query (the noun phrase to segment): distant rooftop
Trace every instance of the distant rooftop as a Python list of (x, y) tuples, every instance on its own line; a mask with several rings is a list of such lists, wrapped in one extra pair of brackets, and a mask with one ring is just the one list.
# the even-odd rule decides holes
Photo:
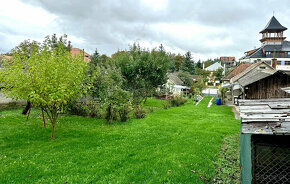
[(218, 62), (215, 63), (211, 65), (206, 68), (205, 69), (205, 70), (210, 71), (216, 71), (221, 68), (223, 68), (221, 64)]

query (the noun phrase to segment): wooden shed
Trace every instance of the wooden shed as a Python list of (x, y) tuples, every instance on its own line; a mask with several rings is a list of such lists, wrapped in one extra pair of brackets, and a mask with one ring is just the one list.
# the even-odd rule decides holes
[(241, 120), (240, 155), (242, 173), (241, 174), (241, 184), (263, 183), (283, 184), (290, 183), (290, 98), (280, 98), (278, 99), (248, 100), (239, 100)]
[(290, 85), (290, 72), (284, 71), (277, 71), (274, 73), (256, 71), (258, 72), (254, 72), (251, 76), (248, 76), (244, 78), (239, 81), (242, 86), (245, 86), (245, 98), (248, 99), (259, 99), (278, 98), (289, 98), (290, 94), (285, 92), (281, 88), (289, 87)]

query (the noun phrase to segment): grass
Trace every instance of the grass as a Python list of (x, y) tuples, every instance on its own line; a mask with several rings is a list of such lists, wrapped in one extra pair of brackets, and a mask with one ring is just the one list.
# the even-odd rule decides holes
[[(106, 125), (104, 120), (65, 115), (59, 117), (56, 127), (56, 140), (50, 141), (50, 128), (43, 128), (40, 111), (32, 111), (29, 122), (25, 122), (25, 116), (21, 115), (21, 109), (4, 111), (0, 112), (0, 183), (131, 183), (201, 183), (212, 182), (216, 172), (214, 163), (218, 159), (221, 146), (225, 137), (238, 134), (239, 130), (239, 121), (235, 120), (230, 107), (214, 105), (207, 109), (210, 98), (204, 98), (200, 104), (196, 106), (191, 103), (165, 110), (158, 110), (150, 114), (144, 119), (131, 119), (125, 123), (118, 122), (111, 125)], [(162, 107), (161, 102), (148, 100), (148, 104)]]
[(219, 157), (215, 163), (217, 170), (216, 176), (214, 179), (215, 183), (226, 184), (224, 183), (233, 184), (239, 184), (240, 182), (240, 168), (239, 155), (240, 151), (239, 146), (240, 148), (239, 141), (239, 134), (235, 135), (230, 135), (225, 138), (221, 149), (219, 153)]

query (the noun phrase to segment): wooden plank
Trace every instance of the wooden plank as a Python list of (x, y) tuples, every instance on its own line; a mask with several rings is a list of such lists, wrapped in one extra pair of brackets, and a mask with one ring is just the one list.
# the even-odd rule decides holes
[(290, 120), (290, 116), (287, 116), (287, 114), (248, 114), (250, 115), (245, 114), (241, 114), (241, 117), (244, 118), (256, 118), (258, 119), (265, 118), (269, 119), (267, 118), (281, 118), (279, 119), (289, 118)]
[(271, 110), (271, 108), (267, 105), (262, 105), (260, 106), (240, 106), (240, 111), (247, 110)]
[[(242, 123), (247, 122), (279, 122), (281, 118), (242, 118)], [(290, 117), (286, 118), (283, 118), (284, 121), (290, 121)]]
[(290, 98), (273, 98), (269, 99), (239, 99), (239, 103), (249, 103), (264, 102), (278, 102), (282, 101), (283, 102), (290, 101)]
[(247, 114), (290, 114), (290, 109), (284, 109), (282, 110), (278, 109), (276, 110), (266, 110), (268, 111), (260, 110), (255, 111), (249, 110), (242, 110), (241, 113), (249, 115)]

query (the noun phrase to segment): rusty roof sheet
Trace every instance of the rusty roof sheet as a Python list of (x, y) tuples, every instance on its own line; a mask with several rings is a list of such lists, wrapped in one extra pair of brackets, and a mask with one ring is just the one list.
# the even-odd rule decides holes
[(235, 76), (242, 72), (251, 65), (253, 64), (251, 63), (241, 63), (236, 67), (224, 77), (224, 80), (229, 80)]

